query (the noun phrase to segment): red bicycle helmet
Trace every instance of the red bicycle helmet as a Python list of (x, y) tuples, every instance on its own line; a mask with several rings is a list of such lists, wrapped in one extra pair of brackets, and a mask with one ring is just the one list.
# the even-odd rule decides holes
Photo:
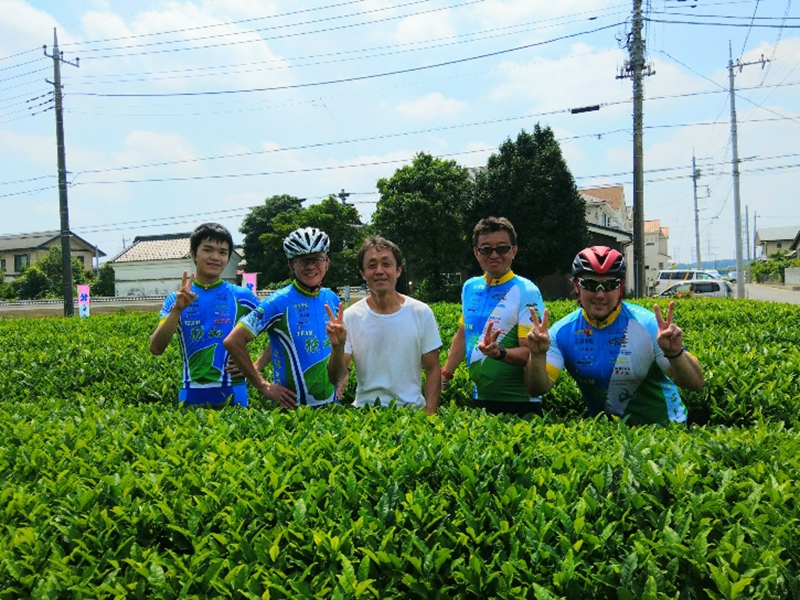
[(617, 250), (604, 246), (592, 246), (581, 251), (577, 254), (573, 262), (572, 272), (574, 277), (579, 277), (592, 274), (599, 275), (609, 275), (624, 279), (626, 275), (626, 263), (623, 255)]

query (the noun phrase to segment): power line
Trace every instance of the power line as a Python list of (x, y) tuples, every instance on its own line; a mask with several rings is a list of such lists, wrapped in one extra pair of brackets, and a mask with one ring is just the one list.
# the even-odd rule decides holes
[(652, 23), (671, 24), (693, 25), (727, 27), (734, 27), (736, 28), (745, 27), (752, 28), (750, 27), (773, 29), (800, 29), (800, 25), (768, 24), (748, 24), (709, 22), (704, 22), (682, 21), (645, 18), (645, 20)]
[(231, 94), (261, 92), (303, 88), (366, 80), (433, 69), (506, 54), (586, 35), (619, 26), (621, 22), (610, 25), (604, 26), (591, 30), (557, 37), (552, 39), (483, 54), (432, 64), (374, 74), (300, 84), (231, 90), (215, 90), (195, 92), (147, 93), (112, 93), (76, 92), (72, 95), (100, 97), (177, 97)]

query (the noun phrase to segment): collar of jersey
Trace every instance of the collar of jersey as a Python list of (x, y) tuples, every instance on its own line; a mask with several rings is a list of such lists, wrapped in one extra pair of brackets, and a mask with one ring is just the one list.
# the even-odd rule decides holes
[(293, 280), (292, 284), (295, 289), (300, 293), (306, 296), (311, 297), (316, 297), (320, 294), (321, 287), (317, 288), (316, 292), (311, 292), (305, 289), (300, 285), (299, 285), (297, 280)]
[(585, 309), (583, 309), (583, 316), (586, 321), (592, 326), (598, 329), (602, 329), (607, 327), (614, 323), (614, 322), (619, 315), (621, 311), (622, 307), (621, 301), (618, 305), (605, 319), (601, 320), (592, 319), (587, 316)]
[(204, 290), (208, 290), (213, 289), (222, 285), (224, 280), (220, 279), (215, 282), (207, 285), (202, 283), (194, 280), (192, 284)]
[(498, 279), (489, 279), (488, 273), (484, 273), (484, 278), (486, 285), (491, 286), (495, 286), (503, 284), (507, 282), (512, 279), (515, 275), (513, 271), (509, 270), (505, 275)]

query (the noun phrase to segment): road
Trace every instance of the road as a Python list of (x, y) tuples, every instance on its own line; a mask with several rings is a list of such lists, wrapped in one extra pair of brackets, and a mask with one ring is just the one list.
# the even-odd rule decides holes
[(757, 300), (779, 302), (795, 304), (800, 304), (800, 291), (756, 284), (746, 284), (745, 287), (746, 298), (753, 300)]

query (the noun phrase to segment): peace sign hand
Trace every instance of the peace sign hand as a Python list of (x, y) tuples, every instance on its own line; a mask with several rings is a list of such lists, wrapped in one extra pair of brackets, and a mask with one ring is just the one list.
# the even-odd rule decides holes
[(539, 320), (534, 307), (529, 307), (531, 316), (532, 326), (526, 337), (527, 344), (529, 348), (531, 355), (543, 355), (547, 353), (551, 344), (548, 328), (549, 316), (549, 310), (545, 309), (543, 316), (541, 321)]
[(489, 319), (483, 340), (477, 345), (478, 349), (485, 355), (491, 358), (499, 358), (502, 352), (497, 341), (499, 336), (503, 331), (500, 329), (494, 330), (494, 322)]
[(653, 309), (657, 319), (658, 327), (657, 343), (665, 355), (676, 355), (680, 353), (683, 346), (683, 334), (681, 329), (673, 323), (674, 306), (674, 302), (670, 301), (668, 306), (666, 319), (663, 318), (661, 310), (658, 304), (654, 305)]
[(344, 346), (347, 336), (347, 331), (343, 324), (343, 316), (344, 308), (343, 303), (340, 302), (338, 309), (338, 318), (333, 312), (330, 307), (326, 304), (325, 309), (328, 315), (329, 320), (326, 326), (326, 333), (331, 341), (331, 345), (335, 347)]
[(176, 310), (181, 311), (191, 305), (198, 296), (192, 291), (192, 285), (196, 275), (193, 272), (190, 277), (187, 271), (184, 270), (180, 289), (177, 291), (176, 300), (174, 307)]

